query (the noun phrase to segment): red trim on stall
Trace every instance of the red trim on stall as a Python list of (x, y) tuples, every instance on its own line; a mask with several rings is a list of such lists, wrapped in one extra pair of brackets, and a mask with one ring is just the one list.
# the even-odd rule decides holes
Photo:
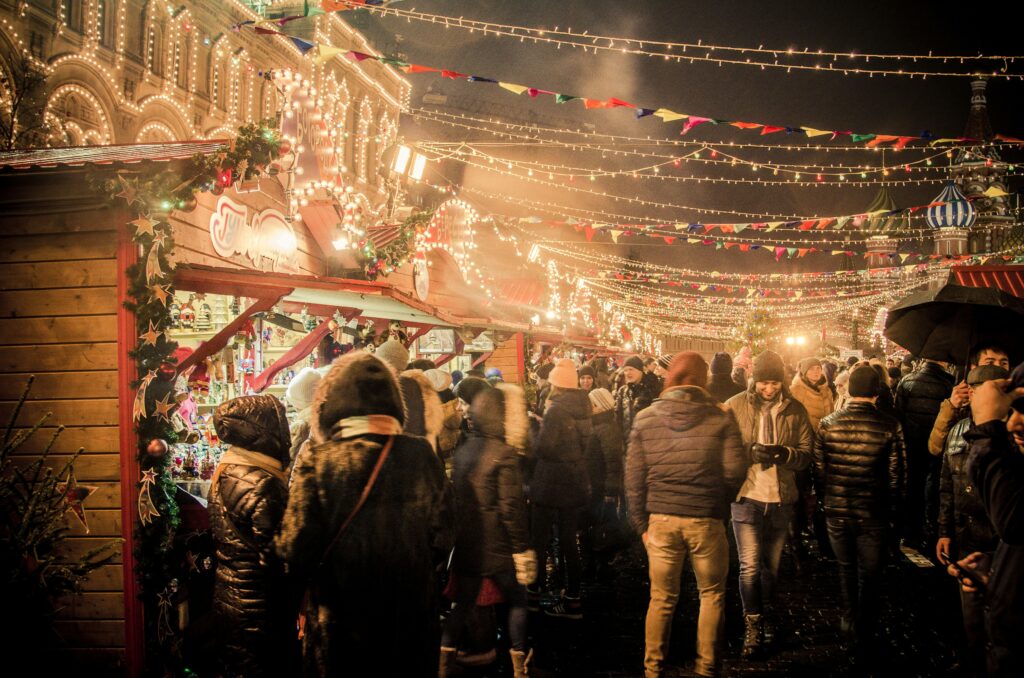
[(464, 341), (456, 335), (454, 350), (452, 353), (442, 355), (435, 359), (435, 366), (440, 367), (454, 359), (458, 355), (462, 353), (465, 347)]
[(472, 367), (474, 368), (483, 363), (493, 355), (493, 351), (489, 351), (480, 355), (477, 359), (472, 362)]
[(207, 358), (221, 351), (254, 314), (269, 310), (275, 306), (284, 295), (289, 294), (293, 290), (285, 290), (278, 296), (259, 298), (236, 318), (228, 324), (208, 340), (204, 342), (178, 365), (178, 372), (183, 373), (191, 366), (199, 364)]
[(422, 325), (410, 336), (405, 344), (405, 348), (409, 349), (416, 340), (421, 337), (428, 333), (432, 328), (432, 326), (426, 325)]
[(313, 330), (258, 375), (254, 378), (253, 389), (257, 392), (262, 392), (275, 376), (283, 370), (298, 361), (306, 357), (316, 348), (319, 343), (330, 331), (331, 318), (326, 318), (319, 326)]
[(132, 416), (134, 396), (132, 383), (136, 378), (136, 365), (129, 353), (135, 346), (137, 339), (135, 314), (124, 305), (129, 299), (127, 269), (138, 261), (138, 247), (130, 236), (126, 225), (131, 217), (120, 211), (114, 215), (115, 223), (119, 224), (116, 259), (118, 308), (117, 315), (118, 337), (117, 341), (120, 469), (122, 544), (122, 553), (126, 675), (132, 678), (140, 676), (144, 665), (143, 608), (135, 572), (134, 535), (136, 516), (136, 489), (141, 475), (137, 458), (138, 443), (134, 420)]
[(524, 386), (527, 382), (526, 365), (526, 347), (524, 333), (515, 333), (515, 339), (517, 368), (520, 379), (519, 383)]

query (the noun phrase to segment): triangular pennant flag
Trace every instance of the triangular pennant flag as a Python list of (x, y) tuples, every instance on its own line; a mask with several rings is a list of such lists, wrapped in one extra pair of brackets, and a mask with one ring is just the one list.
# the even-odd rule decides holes
[(768, 222), (766, 225), (766, 230), (769, 232), (773, 231), (783, 224), (785, 222)]
[(799, 229), (802, 231), (806, 231), (811, 229), (815, 225), (816, 221), (814, 220), (807, 220), (802, 222), (801, 223)]
[(353, 50), (351, 50), (346, 53), (346, 57), (350, 58), (350, 59), (355, 61), (360, 62), (365, 60), (375, 58), (371, 55)]
[(743, 252), (748, 252), (750, 248), (750, 244), (748, 243), (741, 243), (740, 246), (740, 250)]
[(804, 257), (810, 250), (810, 248), (799, 248), (798, 251), (798, 256), (800, 257)]
[(559, 104), (567, 102), (577, 98), (579, 98), (573, 95), (563, 94), (557, 93), (559, 94), (555, 94), (555, 102)]
[(1008, 193), (999, 188), (995, 186), (991, 186), (984, 191), (983, 195), (987, 197), (1003, 197), (1009, 195)]
[(325, 12), (322, 8), (315, 6), (311, 6), (309, 0), (304, 0), (304, 16), (312, 16), (322, 14)]
[(867, 147), (873, 148), (881, 144), (887, 143), (898, 140), (898, 137), (894, 135), (875, 135), (873, 139), (867, 144)]
[(315, 43), (293, 36), (288, 36), (289, 38), (302, 54), (306, 54), (316, 46)]
[(1015, 138), (999, 134), (996, 134), (994, 138), (999, 141), (1006, 143), (1020, 144), (1024, 144), (1024, 139)]
[(911, 253), (902, 253), (899, 255), (901, 263), (904, 263), (911, 255)]
[(665, 243), (670, 245), (675, 241), (675, 237), (671, 236), (663, 236), (662, 239), (663, 239)]
[(605, 108), (610, 107), (608, 103), (604, 101), (594, 99), (584, 98), (584, 105), (586, 109), (590, 109)]
[(844, 228), (846, 224), (850, 221), (851, 217), (849, 216), (845, 216), (837, 219), (836, 229), (838, 230)]
[(467, 77), (467, 80), (471, 82), (488, 83), (495, 84), (499, 82), (494, 79), (478, 76), (471, 75)]
[(650, 116), (655, 113), (655, 109), (641, 108), (637, 108), (636, 113), (635, 111), (636, 118), (640, 118)]
[(685, 134), (698, 125), (713, 121), (709, 118), (697, 116), (689, 116), (681, 131), (681, 134)]
[(634, 104), (612, 97), (607, 102), (609, 107), (624, 107), (637, 108)]
[(519, 95), (526, 91), (528, 87), (516, 84), (509, 83), (503, 82), (498, 82), (500, 87), (516, 94)]
[(765, 135), (782, 131), (786, 129), (785, 127), (768, 125), (764, 125), (760, 133), (761, 135)]
[(802, 128), (807, 137), (815, 137), (833, 133), (829, 131), (816, 129), (807, 127)]
[(450, 70), (442, 69), (441, 74), (443, 78), (453, 79), (460, 79), (468, 77), (467, 74), (462, 73), (455, 71)]
[(855, 143), (870, 141), (875, 138), (876, 135), (871, 133), (865, 134), (861, 134), (851, 133), (851, 140)]
[(749, 225), (750, 224), (734, 224), (733, 229), (735, 233), (740, 233), (746, 229)]
[(406, 68), (407, 72), (412, 73), (417, 73), (438, 72), (439, 69), (433, 67), (416, 64), (411, 64)]
[(259, 26), (255, 26), (253, 31), (257, 34), (264, 35), (285, 35), (278, 31), (265, 28)]
[(758, 123), (740, 122), (733, 122), (729, 124), (738, 128), (747, 130), (760, 128), (762, 125)]
[(787, 252), (790, 257), (791, 257), (797, 252), (797, 248), (791, 247), (787, 247)]
[(610, 230), (610, 233), (614, 242), (617, 243), (619, 238), (623, 233), (625, 231), (619, 230)]
[(314, 60), (315, 63), (322, 64), (345, 51), (344, 49), (323, 44), (318, 45), (318, 52)]
[(920, 137), (906, 136), (900, 136), (893, 147), (898, 150), (902, 150), (908, 143), (915, 140)]
[(392, 57), (381, 57), (377, 60), (384, 64), (393, 66), (402, 69), (410, 65), (409, 63), (403, 60)]
[(689, 117), (685, 114), (681, 114), (664, 108), (661, 108), (654, 111), (653, 115), (654, 115), (660, 118), (665, 122), (680, 120)]
[(833, 220), (832, 218), (824, 218), (819, 220), (815, 228), (819, 230), (826, 228)]

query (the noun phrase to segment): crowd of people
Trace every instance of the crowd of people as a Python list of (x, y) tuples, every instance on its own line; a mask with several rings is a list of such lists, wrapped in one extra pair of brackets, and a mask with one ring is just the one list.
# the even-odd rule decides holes
[(651, 578), (643, 666), (646, 676), (662, 676), (687, 561), (699, 594), (695, 674), (716, 675), (721, 668), (731, 533), (739, 556), (738, 581), (744, 619), (741, 657), (752, 662), (769, 656), (780, 629), (775, 585), (785, 549), (799, 569), (811, 544), (836, 564), (842, 603), (840, 631), (855, 654), (870, 663), (876, 645), (884, 564), (909, 547), (941, 563), (960, 583), (966, 675), (1024, 675), (1024, 653), (1014, 641), (1022, 623), (1024, 558), (1024, 364), (1011, 373), (1007, 349), (982, 344), (959, 384), (953, 366), (932, 361), (830, 360), (808, 357), (792, 365), (770, 350), (736, 365), (728, 353), (716, 353), (709, 365), (699, 353), (627, 358), (618, 367), (609, 358), (547, 360), (532, 370), (530, 394), (494, 369), (447, 373), (427, 361), (411, 361), (403, 343), (394, 340), (297, 375), (285, 398), (299, 413), (290, 431), (283, 403), (270, 396), (247, 396), (224, 403), (215, 412), (216, 433), (231, 446), (215, 472), (209, 506), (218, 558), (214, 603), (223, 642), (217, 660), (224, 677), (278, 674), (449, 676), (474, 662), (494, 660), (495, 626), (483, 612), (500, 603), (502, 635), (515, 678), (530, 674), (530, 612), (575, 623), (586, 615), (585, 582), (589, 572), (614, 568), (614, 554), (632, 548), (644, 554)]

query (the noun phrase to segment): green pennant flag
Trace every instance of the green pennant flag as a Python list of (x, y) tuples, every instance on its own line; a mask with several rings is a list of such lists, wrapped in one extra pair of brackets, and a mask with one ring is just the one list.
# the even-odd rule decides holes
[(567, 102), (577, 98), (579, 98), (573, 95), (561, 94), (556, 93), (555, 98), (555, 102), (559, 104)]
[(312, 16), (317, 15), (324, 14), (324, 12), (320, 7), (316, 6), (310, 6), (309, 0), (304, 0), (304, 16)]
[(797, 252), (797, 248), (793, 247), (788, 247), (787, 249), (787, 253), (791, 258)]
[(409, 63), (399, 59), (392, 57), (385, 57), (383, 56), (378, 58), (380, 62), (386, 64), (401, 68), (411, 65)]
[(862, 142), (869, 141), (875, 138), (876, 134), (857, 134), (855, 133), (851, 135), (851, 138), (854, 143), (858, 143)]

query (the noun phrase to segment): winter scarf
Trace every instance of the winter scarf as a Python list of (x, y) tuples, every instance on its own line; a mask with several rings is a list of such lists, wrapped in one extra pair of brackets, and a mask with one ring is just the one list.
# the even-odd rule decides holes
[(239, 465), (259, 468), (266, 471), (287, 484), (288, 480), (287, 470), (283, 468), (281, 462), (270, 456), (235, 446), (231, 446), (221, 457), (212, 484), (215, 488), (221, 471), (227, 465)]
[(396, 418), (386, 415), (367, 415), (350, 417), (339, 420), (332, 428), (330, 438), (336, 441), (359, 436), (372, 434), (381, 435), (397, 435), (402, 433), (402, 424)]

